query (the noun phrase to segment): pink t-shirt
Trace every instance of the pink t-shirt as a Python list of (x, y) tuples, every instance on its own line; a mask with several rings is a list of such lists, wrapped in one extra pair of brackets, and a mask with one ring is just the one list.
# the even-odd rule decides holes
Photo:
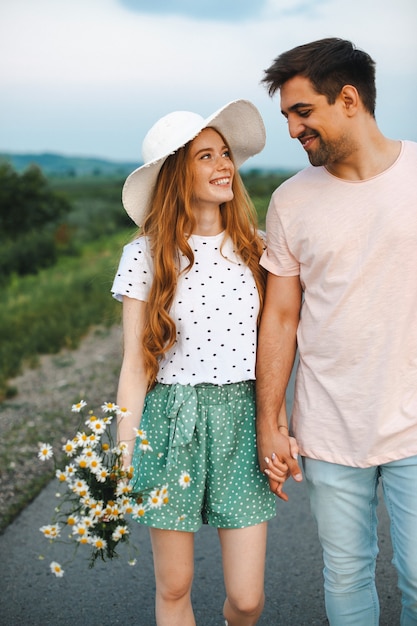
[(383, 173), (365, 181), (348, 181), (334, 177), (323, 167), (309, 167), (281, 185), (273, 194), (267, 216), (267, 249), (260, 262), (272, 274), (283, 276), (299, 276), (305, 294), (297, 336), (300, 360), (297, 373), (292, 426), (302, 454), (308, 457), (361, 468), (417, 455), (417, 142), (402, 142), (401, 152), (395, 163)]

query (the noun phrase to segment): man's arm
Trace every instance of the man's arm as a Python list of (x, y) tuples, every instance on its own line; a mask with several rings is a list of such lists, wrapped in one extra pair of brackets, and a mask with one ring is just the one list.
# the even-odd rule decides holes
[[(278, 428), (285, 425), (285, 413), (282, 409), (285, 402), (285, 394), (295, 357), (296, 349), (296, 335), (299, 319), (302, 293), (299, 277), (280, 277), (269, 273), (267, 283), (265, 302), (259, 331), (256, 372), (257, 420), (257, 436), (259, 460), (262, 472), (268, 467), (265, 459), (272, 459), (274, 454), (278, 462), (287, 465), (289, 473), (297, 481), (302, 480), (301, 470), (297, 462), (291, 455), (288, 433), (285, 428)], [(270, 478), (270, 489), (285, 500), (287, 495), (282, 493), (282, 486)]]

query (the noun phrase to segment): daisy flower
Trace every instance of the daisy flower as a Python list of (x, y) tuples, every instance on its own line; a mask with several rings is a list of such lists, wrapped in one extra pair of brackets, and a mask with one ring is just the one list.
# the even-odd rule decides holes
[(96, 502), (96, 500), (92, 497), (91, 496), (89, 492), (85, 494), (80, 496), (80, 501), (84, 506), (85, 507), (90, 508), (94, 506)]
[(102, 466), (99, 470), (95, 472), (95, 476), (98, 482), (103, 483), (105, 482), (109, 475), (109, 472), (106, 468)]
[(84, 447), (88, 445), (89, 444), (88, 437), (87, 433), (83, 431), (79, 431), (75, 436), (73, 439), (74, 444), (80, 447)]
[(49, 459), (53, 456), (53, 450), (51, 445), (47, 443), (40, 443), (39, 446), (38, 458), (43, 461), (45, 461)]
[(146, 452), (147, 451), (152, 451), (152, 448), (148, 440), (144, 438), (145, 439), (142, 439), (140, 444), (139, 445), (140, 449)]
[(119, 407), (116, 413), (119, 418), (123, 417), (127, 417), (131, 415), (131, 412), (126, 409), (128, 408), (123, 407)]
[(118, 525), (112, 534), (112, 539), (115, 541), (119, 541), (123, 536), (128, 535), (129, 531), (127, 527), (122, 525)]
[(101, 471), (102, 467), (101, 461), (99, 457), (95, 455), (90, 457), (87, 460), (88, 465), (87, 466), (91, 471), (92, 473), (97, 474)]
[(78, 413), (88, 404), (83, 400), (82, 400), (77, 403), (72, 405), (72, 412), (76, 412)]
[(39, 529), (47, 539), (54, 539), (60, 536), (60, 527), (57, 523), (56, 525), (47, 525), (43, 526)]
[(93, 432), (97, 434), (101, 434), (105, 431), (106, 427), (106, 425), (105, 421), (100, 419), (96, 419), (96, 420), (92, 422), (89, 426)]
[(65, 468), (64, 472), (67, 477), (67, 479), (69, 479), (73, 476), (75, 475), (75, 469), (76, 469), (74, 464), (70, 463)]
[(118, 503), (114, 502), (109, 502), (105, 510), (105, 516), (110, 520), (116, 520), (120, 518), (123, 514)]
[(73, 485), (72, 486), (72, 491), (78, 495), (82, 497), (86, 496), (89, 492), (88, 484), (83, 480), (79, 479), (79, 480), (75, 481)]
[(131, 480), (133, 477), (134, 473), (134, 469), (132, 465), (131, 464), (128, 468), (123, 470), (122, 475), (129, 480)]
[(132, 489), (132, 486), (124, 482), (119, 482), (117, 486), (116, 493), (117, 496), (119, 496), (131, 493)]
[(58, 469), (55, 474), (56, 478), (61, 482), (66, 482), (67, 480), (67, 474), (64, 472)]
[(63, 577), (64, 573), (64, 571), (61, 566), (58, 562), (53, 561), (53, 562), (50, 563), (50, 569), (53, 574), (57, 577)]
[(128, 445), (126, 442), (122, 441), (121, 441), (112, 449), (112, 453), (118, 455), (116, 454), (121, 454), (125, 456), (128, 454)]
[(112, 412), (117, 412), (119, 409), (119, 407), (115, 404), (111, 402), (105, 402), (101, 407), (101, 408), (105, 413)]
[(123, 500), (123, 511), (125, 515), (132, 515), (134, 512), (135, 508), (130, 499), (126, 498), (124, 502)]
[(132, 516), (133, 519), (137, 519), (144, 516), (146, 512), (146, 507), (141, 503), (139, 504), (135, 504), (133, 507)]
[(169, 502), (168, 491), (168, 485), (164, 485), (161, 489), (161, 496), (163, 503), (163, 504), (167, 504)]
[(180, 476), (179, 481), (180, 486), (184, 489), (189, 487), (191, 482), (191, 478), (189, 473), (185, 471), (183, 472), (182, 472)]
[(94, 450), (94, 449), (89, 446), (85, 448), (84, 447), (83, 453), (81, 454), (83, 454), (85, 458), (90, 458), (97, 457), (97, 454)]
[(150, 494), (148, 500), (149, 507), (153, 509), (155, 508), (159, 508), (162, 506), (163, 502), (161, 495), (161, 491), (158, 489), (154, 489)]
[(79, 537), (87, 537), (88, 539), (89, 534), (88, 529), (88, 525), (83, 522), (85, 521), (80, 521), (80, 522), (74, 525), (72, 530), (73, 534)]
[(107, 547), (107, 542), (103, 539), (101, 537), (95, 536), (91, 536), (89, 539), (89, 543), (94, 546), (97, 550), (103, 550)]
[(72, 440), (67, 440), (67, 441), (63, 446), (62, 448), (66, 455), (70, 457), (77, 453), (77, 443)]
[(134, 427), (133, 429), (135, 433), (136, 437), (138, 437), (143, 440), (144, 439), (146, 439), (146, 433), (144, 430), (140, 429)]
[(82, 535), (84, 536), (80, 536), (76, 537), (76, 541), (80, 544), (82, 545), (86, 545), (90, 544), (89, 537), (89, 535)]
[(97, 519), (101, 518), (101, 517), (103, 513), (103, 503), (101, 500), (100, 502), (96, 502), (91, 508), (90, 512), (91, 516)]
[(88, 515), (90, 516), (85, 516), (82, 521), (84, 525), (87, 529), (91, 529), (96, 525), (97, 521), (97, 519), (92, 515)]
[(88, 466), (88, 459), (84, 456), (78, 456), (76, 460), (78, 464), (78, 466), (82, 469), (86, 469)]
[(88, 440), (90, 447), (94, 448), (99, 444), (100, 440), (100, 439), (97, 434), (98, 433), (93, 432), (88, 435)]

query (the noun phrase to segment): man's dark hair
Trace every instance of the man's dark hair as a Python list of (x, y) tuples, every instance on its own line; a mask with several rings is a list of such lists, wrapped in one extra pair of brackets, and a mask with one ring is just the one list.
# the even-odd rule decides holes
[(310, 80), (316, 92), (325, 96), (329, 104), (333, 104), (344, 85), (351, 85), (356, 88), (365, 108), (371, 115), (375, 116), (376, 89), (375, 84), (375, 63), (371, 57), (363, 51), (358, 49), (349, 41), (337, 38), (326, 38), (296, 47), (279, 55), (265, 72), (265, 77), (260, 81), (266, 85), (270, 96), (274, 95), (277, 90), (287, 81), (295, 76), (300, 75)]

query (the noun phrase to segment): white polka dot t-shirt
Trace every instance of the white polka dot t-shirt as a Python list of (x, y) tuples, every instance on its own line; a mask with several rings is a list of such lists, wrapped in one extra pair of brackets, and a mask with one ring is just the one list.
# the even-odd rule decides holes
[[(170, 314), (176, 325), (177, 341), (160, 363), (158, 382), (166, 384), (188, 384), (211, 383), (220, 385), (254, 379), (259, 298), (254, 278), (250, 270), (234, 252), (230, 238), (223, 243), (224, 233), (210, 237), (193, 235), (188, 239), (195, 258), (193, 267), (179, 278), (175, 299), (171, 308)], [(112, 289), (115, 299), (122, 300), (123, 295), (147, 302), (153, 276), (153, 265), (147, 237), (140, 237), (125, 246)], [(181, 269), (188, 264), (188, 259), (184, 257), (181, 261)]]

